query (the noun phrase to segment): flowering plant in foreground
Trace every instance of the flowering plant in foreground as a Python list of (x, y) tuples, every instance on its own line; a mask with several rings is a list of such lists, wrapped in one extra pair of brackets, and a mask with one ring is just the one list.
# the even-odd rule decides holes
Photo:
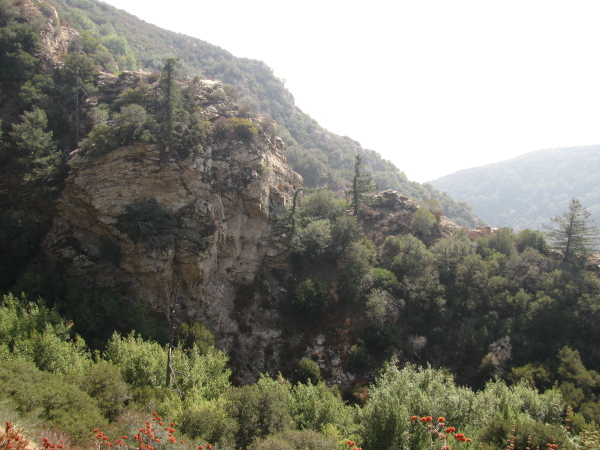
[(452, 450), (449, 445), (449, 441), (453, 441), (457, 443), (464, 443), (468, 444), (472, 443), (472, 439), (465, 436), (464, 433), (457, 433), (456, 427), (448, 426), (444, 417), (438, 417), (436, 421), (432, 416), (428, 416), (420, 417), (415, 415), (410, 418), (411, 422), (421, 427), (426, 430), (431, 440), (431, 444), (430, 448), (433, 449), (436, 443), (440, 445), (441, 450)]
[(359, 447), (355, 447), (355, 442), (351, 440), (347, 440), (345, 444), (349, 446), (349, 450), (361, 450), (363, 449)]
[[(113, 442), (103, 432), (98, 429), (93, 430), (95, 437), (97, 450), (101, 450), (102, 448), (109, 449), (113, 447), (128, 447), (129, 449), (148, 450), (154, 450), (159, 445), (169, 445), (184, 446), (186, 442), (175, 437), (176, 432), (174, 423), (165, 424), (160, 416), (156, 412), (152, 412), (152, 420), (145, 422), (145, 426), (139, 428), (138, 433), (131, 437), (124, 435)], [(197, 445), (197, 450), (212, 450), (211, 444)]]

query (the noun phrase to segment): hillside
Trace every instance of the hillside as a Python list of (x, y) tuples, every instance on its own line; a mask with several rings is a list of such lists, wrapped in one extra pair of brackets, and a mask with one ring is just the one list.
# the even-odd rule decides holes
[[(597, 261), (585, 257), (586, 245), (549, 247), (541, 232), (463, 228), (448, 220), (435, 198), (419, 202), (390, 189), (375, 194), (370, 172), (377, 153), (361, 150), (351, 165), (355, 180), (351, 204), (331, 184), (329, 189), (310, 189), (290, 164), (290, 136), (270, 118), (245, 105), (230, 84), (185, 75), (176, 58), (165, 58), (155, 72), (113, 69), (119, 64), (137, 68), (137, 57), (117, 34), (103, 44), (91, 34), (71, 28), (65, 18), (69, 13), (92, 28), (79, 10), (66, 7), (59, 15), (49, 3), (35, 0), (0, 0), (0, 321), (0, 417), (6, 424), (0, 443), (8, 436), (24, 450), (30, 437), (36, 448), (154, 448), (231, 450), (274, 449), (430, 450), (451, 440), (453, 449), (472, 441), (482, 449), (539, 447), (579, 450), (594, 448), (595, 422), (600, 410), (600, 280)], [(102, 22), (103, 29), (122, 28), (118, 22)]]
[(511, 227), (517, 231), (527, 228), (541, 230), (543, 224), (550, 224), (549, 218), (562, 214), (571, 198), (578, 198), (595, 218), (595, 223), (600, 222), (600, 146), (581, 147), (561, 148), (540, 150), (502, 162), (464, 170), (445, 176), (431, 182), (434, 188), (444, 192), (456, 200), (467, 202), (478, 216), (490, 225), (497, 227)]
[(265, 62), (235, 57), (227, 51), (201, 40), (159, 28), (98, 0), (49, 0), (48, 4), (56, 7), (60, 21), (76, 29), (81, 35), (79, 46), (93, 57), (107, 72), (142, 69), (155, 72), (159, 71), (166, 57), (179, 57), (182, 64), (182, 74), (222, 81), (228, 94), (248, 113), (257, 112), (277, 121), (279, 135), (286, 143), (285, 154), (293, 169), (303, 176), (305, 185), (309, 187), (328, 186), (341, 194), (347, 189), (352, 179), (355, 153), (361, 153), (366, 170), (370, 171), (380, 190), (393, 189), (420, 202), (433, 198), (441, 203), (446, 216), (457, 223), (474, 227), (479, 223), (465, 203), (460, 204), (435, 190), (416, 182), (409, 181), (401, 170), (372, 150), (363, 149), (359, 143), (350, 138), (336, 135), (321, 127), (315, 120), (295, 106), (293, 96)]

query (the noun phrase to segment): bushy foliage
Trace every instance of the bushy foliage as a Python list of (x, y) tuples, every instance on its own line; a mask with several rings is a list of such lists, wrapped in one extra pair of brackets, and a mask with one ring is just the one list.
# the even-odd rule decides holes
[(507, 424), (516, 421), (525, 421), (535, 428), (546, 430), (544, 436), (550, 443), (550, 426), (544, 425), (552, 423), (552, 418), (563, 415), (564, 411), (559, 391), (548, 391), (541, 396), (536, 390), (523, 384), (509, 387), (502, 382), (489, 383), (485, 389), (477, 393), (469, 389), (456, 386), (451, 376), (443, 371), (429, 368), (420, 369), (410, 366), (398, 370), (394, 364), (388, 364), (376, 384), (371, 390), (371, 400), (363, 410), (362, 422), (364, 443), (364, 449), (425, 448), (421, 436), (411, 426), (411, 415), (424, 416), (443, 417), (447, 423), (484, 443), (496, 444), (508, 441), (510, 428), (498, 426), (499, 420)]
[(331, 232), (331, 225), (329, 220), (323, 219), (312, 221), (305, 227), (298, 230), (291, 243), (292, 258), (299, 263), (302, 262), (313, 262), (323, 256), (327, 251), (332, 239)]
[(353, 410), (345, 407), (344, 403), (341, 398), (322, 382), (317, 382), (314, 379), (312, 383), (300, 383), (295, 385), (291, 390), (288, 408), (290, 412), (292, 420), (296, 428), (300, 430), (309, 429), (316, 431), (323, 432), (332, 426), (348, 435), (351, 431), (353, 427)]
[(307, 449), (314, 450), (328, 450), (336, 447), (337, 442), (334, 437), (325, 435), (311, 430), (287, 430), (282, 432), (272, 434), (249, 447), (250, 450), (303, 450)]
[(329, 305), (330, 296), (329, 289), (325, 283), (317, 280), (308, 279), (299, 284), (295, 295), (291, 301), (291, 305), (294, 311), (305, 317), (315, 319), (319, 319), (324, 310)]
[(213, 123), (213, 133), (217, 139), (237, 138), (249, 141), (255, 138), (258, 134), (258, 130), (254, 124), (249, 119), (239, 118), (232, 118), (228, 119), (220, 118)]
[(544, 254), (548, 251), (549, 247), (546, 241), (544, 234), (540, 231), (528, 229), (524, 229), (517, 235), (516, 242), (518, 252), (523, 252), (526, 248), (530, 247)]
[(230, 417), (227, 412), (227, 403), (223, 396), (213, 400), (208, 400), (196, 399), (185, 404), (184, 409), (181, 415), (181, 428), (182, 432), (194, 439), (202, 439), (206, 441), (226, 447), (231, 446), (234, 442), (234, 435), (238, 427), (238, 425), (234, 418)]
[(308, 358), (302, 358), (296, 363), (295, 373), (299, 383), (308, 384), (316, 384), (321, 381), (322, 377), (321, 375), (321, 371), (318, 364), (314, 361)]
[(437, 222), (435, 216), (429, 211), (423, 208), (419, 208), (413, 215), (413, 221), (412, 225), (416, 233), (422, 236), (429, 236), (432, 232), (433, 227), (435, 226)]
[(235, 435), (236, 448), (245, 450), (256, 441), (264, 438), (268, 435), (285, 430), (290, 424), (290, 417), (286, 407), (289, 390), (289, 386), (283, 379), (273, 380), (263, 375), (256, 384), (244, 386), (239, 388), (233, 388), (229, 393), (228, 414), (235, 419), (238, 425)]
[[(133, 333), (124, 338), (116, 332), (109, 342), (104, 356), (106, 360), (116, 365), (124, 379), (130, 386), (141, 388), (147, 386), (155, 387), (166, 386), (167, 350), (157, 342), (147, 341)], [(231, 372), (226, 368), (227, 358), (224, 353), (213, 349), (206, 354), (201, 355), (195, 346), (185, 352), (176, 348), (172, 364), (175, 377), (176, 388), (182, 397), (190, 397), (202, 399), (213, 399), (224, 393), (229, 385), (228, 379)]]
[(103, 426), (106, 422), (95, 402), (91, 397), (60, 376), (41, 371), (36, 368), (34, 364), (17, 360), (3, 361), (0, 365), (0, 389), (3, 398), (12, 400), (16, 403), (19, 413), (24, 414), (39, 413), (41, 419), (45, 421), (48, 427), (55, 427), (62, 430), (74, 439), (79, 440), (89, 436), (90, 430), (99, 426)]
[(169, 214), (164, 206), (159, 203), (155, 198), (140, 198), (133, 203), (126, 206), (124, 211), (119, 217), (119, 222), (122, 229), (130, 238), (136, 242), (142, 242), (152, 248), (163, 249), (171, 245), (174, 239), (173, 230), (177, 223), (174, 217)]

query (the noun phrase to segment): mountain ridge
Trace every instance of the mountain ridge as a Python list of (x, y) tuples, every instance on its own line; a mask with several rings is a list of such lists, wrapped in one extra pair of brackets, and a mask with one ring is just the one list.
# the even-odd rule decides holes
[(551, 217), (562, 214), (571, 198), (579, 198), (584, 206), (588, 209), (597, 222), (600, 218), (600, 145), (542, 149), (500, 162), (462, 170), (431, 181), (431, 185), (458, 200), (468, 202), (479, 217), (490, 225), (499, 227), (508, 226), (518, 230), (527, 228), (542, 229), (544, 224), (549, 224)]

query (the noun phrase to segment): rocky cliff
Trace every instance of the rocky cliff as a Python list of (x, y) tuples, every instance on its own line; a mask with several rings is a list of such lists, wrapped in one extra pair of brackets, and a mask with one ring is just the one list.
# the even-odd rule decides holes
[[(161, 315), (168, 315), (170, 302), (175, 302), (176, 322), (191, 318), (204, 322), (217, 336), (220, 347), (231, 349), (234, 341), (239, 365), (251, 364), (253, 369), (264, 370), (269, 368), (260, 356), (266, 342), (277, 334), (277, 308), (263, 308), (252, 299), (239, 299), (241, 286), (250, 285), (260, 278), (267, 290), (278, 291), (283, 280), (272, 274), (286, 272), (288, 239), (283, 221), (293, 190), (302, 180), (287, 164), (282, 152), (283, 144), (279, 138), (265, 131), (269, 127), (261, 127), (261, 132), (252, 140), (212, 139), (200, 154), (182, 160), (164, 152), (161, 146), (140, 144), (120, 148), (94, 160), (87, 160), (74, 151), (69, 160), (70, 172), (65, 188), (57, 203), (57, 213), (43, 246), (51, 260), (73, 276), (86, 279), (95, 286), (118, 291), (128, 298), (140, 298)], [(172, 220), (172, 227), (161, 232), (172, 238), (159, 246), (131, 237), (122, 223), (125, 210), (141, 200), (155, 199)], [(227, 114), (228, 105), (222, 103), (205, 106), (204, 111), (213, 118)], [(235, 314), (236, 299), (248, 303), (242, 322)], [(219, 84), (203, 81), (201, 91), (207, 96), (220, 88)], [(253, 321), (251, 334), (239, 329), (244, 321)]]

